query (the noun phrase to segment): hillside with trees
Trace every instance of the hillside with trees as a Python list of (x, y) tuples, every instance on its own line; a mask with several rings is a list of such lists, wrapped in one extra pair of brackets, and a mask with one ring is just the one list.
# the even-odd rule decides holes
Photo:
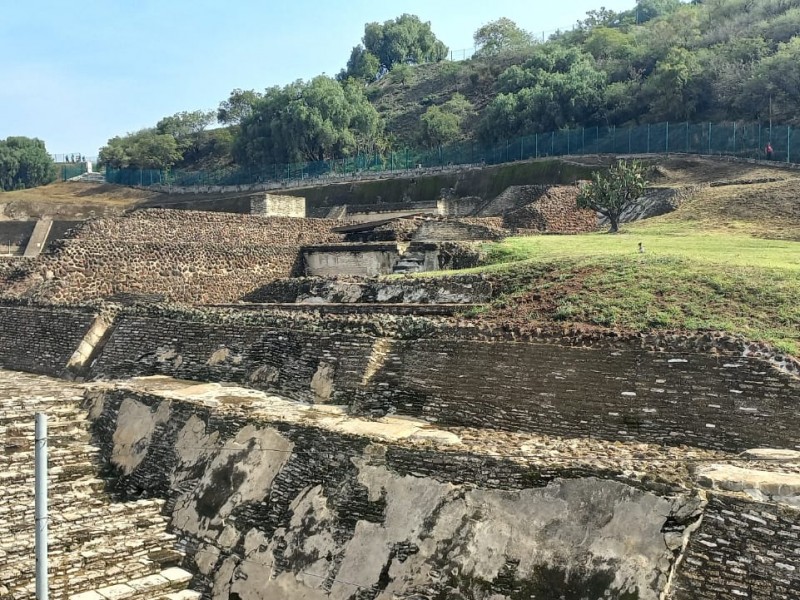
[[(692, 122), (769, 121), (793, 125), (800, 123), (796, 108), (800, 103), (800, 0), (638, 0), (631, 9), (619, 13), (601, 8), (590, 12), (572, 28), (543, 39), (503, 16), (474, 32), (475, 54), (468, 60), (450, 62), (448, 48), (435, 36), (434, 25), (407, 14), (383, 23), (366, 23), (363, 36), (336, 77), (321, 76), (262, 91), (234, 89), (214, 113), (184, 112), (161, 120), (155, 127), (111, 139), (99, 154), (102, 162), (115, 168), (252, 169), (274, 164), (338, 159), (360, 155), (381, 155), (406, 148), (430, 148), (466, 140), (486, 145), (514, 137), (568, 128), (625, 126), (668, 121)], [(215, 120), (222, 126), (208, 129)]]

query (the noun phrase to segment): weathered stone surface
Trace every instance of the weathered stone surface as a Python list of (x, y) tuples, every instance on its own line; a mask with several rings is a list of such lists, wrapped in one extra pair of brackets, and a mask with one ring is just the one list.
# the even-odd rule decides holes
[[(388, 339), (373, 358), (377, 337), (332, 331), (308, 331), (235, 323), (212, 324), (177, 320), (122, 317), (95, 366), (96, 375), (163, 374), (187, 379), (236, 382), (308, 402), (316, 401), (311, 383), (322, 362), (329, 365), (327, 379), (333, 381), (329, 402), (348, 405), (354, 414), (373, 415), (400, 414), (450, 426), (490, 427), (503, 430), (666, 444), (739, 451), (765, 444), (786, 448), (800, 447), (800, 416), (794, 410), (800, 387), (798, 379), (775, 371), (761, 360), (720, 355), (644, 351), (622, 345), (612, 350), (603, 347), (571, 348), (559, 345), (466, 339)], [(212, 366), (208, 358), (221, 347), (235, 349), (237, 357)]]
[(733, 598), (747, 598), (753, 600), (795, 600), (800, 589), (800, 510), (770, 503), (759, 503), (720, 494), (713, 494), (706, 509), (700, 529), (693, 535), (675, 582), (672, 598), (676, 600), (729, 600)]
[(31, 600), (35, 598), (34, 501), (34, 414), (41, 411), (48, 416), (49, 522), (49, 589), (52, 600), (105, 600), (112, 598), (151, 600), (185, 585), (190, 575), (186, 572), (179, 584), (160, 575), (160, 570), (181, 560), (183, 555), (172, 548), (176, 536), (167, 533), (167, 517), (161, 514), (164, 504), (162, 499), (136, 499), (121, 503), (107, 494), (97, 461), (98, 449), (91, 445), (86, 412), (81, 409), (82, 390), (74, 384), (44, 377), (0, 370), (0, 490), (0, 598), (12, 600)]
[(701, 484), (714, 489), (737, 492), (741, 492), (759, 501), (771, 501), (790, 505), (800, 509), (800, 473), (784, 473), (747, 468), (730, 465), (712, 464), (697, 468), (697, 478)]
[(0, 306), (0, 367), (51, 375), (60, 375), (64, 372), (71, 357), (76, 350), (95, 319), (96, 313), (89, 310), (75, 310), (59, 309), (45, 310), (20, 306)]
[[(626, 593), (653, 600), (666, 585), (675, 561), (662, 530), (666, 523), (696, 518), (698, 503), (682, 494), (664, 496), (624, 483), (587, 477), (546, 482), (524, 476), (523, 466), (502, 465), (502, 457), (444, 451), (431, 465), (437, 476), (417, 473), (429, 459), (423, 451), (458, 447), (460, 441), (434, 436), (415, 438), (412, 430), (436, 430), (420, 422), (354, 419), (333, 408), (310, 407), (235, 388), (192, 386), (163, 378), (97, 386), (89, 397), (103, 406), (94, 428), (106, 456), (114, 457), (113, 432), (129, 426), (121, 404), (138, 401), (152, 413), (169, 401), (172, 413), (146, 447), (147, 457), (131, 474), (122, 474), (115, 488), (121, 493), (143, 490), (172, 499), (174, 526), (196, 551), (197, 564), (211, 598), (226, 598), (235, 593), (242, 598), (390, 598), (437, 594), (485, 594), (489, 589), (507, 598), (525, 591), (537, 595), (578, 589), (622, 599)], [(482, 464), (482, 476), (463, 468), (448, 471), (446, 463), (457, 464), (468, 456)], [(262, 436), (260, 444), (249, 442), (255, 434)], [(508, 478), (515, 469), (522, 478)]]
[(253, 217), (246, 215), (154, 209), (135, 212), (129, 215), (89, 221), (69, 239), (61, 240), (49, 254), (39, 257), (30, 275), (6, 276), (0, 291), (9, 297), (56, 303), (75, 303), (121, 294), (156, 294), (164, 299), (197, 303), (231, 302), (269, 280), (292, 275), (297, 270), (300, 247), (305, 244), (338, 241), (342, 237), (330, 232), (336, 221), (282, 217)]

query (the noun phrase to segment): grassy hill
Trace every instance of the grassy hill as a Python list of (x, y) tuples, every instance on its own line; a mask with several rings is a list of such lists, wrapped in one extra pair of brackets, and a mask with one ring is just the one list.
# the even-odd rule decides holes
[[(509, 290), (500, 300), (479, 314), (481, 319), (523, 325), (541, 322), (570, 323), (635, 332), (658, 330), (699, 331), (723, 331), (770, 344), (800, 358), (800, 195), (797, 190), (800, 179), (794, 172), (783, 172), (784, 182), (703, 187), (674, 213), (624, 226), (620, 235), (601, 233), (571, 236), (542, 236), (510, 238), (487, 247), (487, 265), (476, 270), (495, 275)], [(721, 175), (734, 166), (722, 164), (701, 166), (695, 173), (682, 161), (665, 162), (664, 171), (672, 175), (667, 184), (704, 183), (714, 171)], [(766, 174), (760, 167), (749, 172)], [(646, 252), (637, 252), (640, 241)]]

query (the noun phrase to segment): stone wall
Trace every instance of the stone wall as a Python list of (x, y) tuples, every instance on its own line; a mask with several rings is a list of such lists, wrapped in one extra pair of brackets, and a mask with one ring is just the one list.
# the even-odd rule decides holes
[(7, 295), (57, 303), (75, 303), (121, 294), (155, 294), (164, 299), (200, 303), (229, 303), (275, 278), (292, 276), (299, 270), (300, 248), (304, 244), (337, 241), (342, 237), (330, 232), (336, 221), (275, 217), (265, 218), (231, 214), (162, 210), (145, 210), (123, 217), (104, 218), (90, 221), (69, 239), (60, 241), (50, 254), (42, 257), (29, 277), (10, 282), (4, 289)]
[(283, 217), (306, 218), (306, 203), (305, 198), (301, 197), (271, 194), (264, 194), (251, 197), (251, 201), (250, 214), (267, 217)]
[(308, 277), (277, 280), (247, 295), (242, 299), (248, 302), (279, 303), (403, 303), (422, 304), (441, 303), (448, 304), (453, 303), (466, 304), (487, 302), (494, 296), (493, 284), (487, 279), (478, 275), (449, 277), (360, 280), (331, 279)]
[(631, 346), (574, 348), (556, 344), (434, 338), (422, 328), (413, 341), (321, 330), (315, 332), (250, 325), (244, 322), (215, 325), (125, 315), (116, 328), (96, 366), (95, 374), (166, 374), (186, 379), (234, 381), (301, 400), (346, 404), (354, 414), (374, 415), (401, 414), (451, 426), (478, 426), (514, 431), (620, 440), (640, 440), (661, 444), (739, 451), (763, 445), (784, 448), (800, 448), (800, 414), (796, 410), (800, 381), (759, 359), (720, 354), (645, 351)]
[(65, 371), (70, 358), (77, 348), (96, 317), (96, 313), (85, 311), (35, 308), (19, 306), (0, 306), (0, 367), (55, 376), (62, 375)]
[(537, 187), (529, 191), (527, 186), (522, 186), (515, 191), (519, 196), (516, 202), (527, 202), (528, 198), (536, 198), (518, 208), (507, 211), (503, 216), (504, 226), (519, 233), (583, 233), (596, 230), (598, 225), (598, 219), (595, 212), (587, 209), (577, 209), (578, 186), (559, 186), (550, 187), (543, 191)]
[(483, 202), (482, 198), (475, 196), (462, 197), (464, 198), (448, 197), (441, 198), (437, 200), (437, 214), (441, 216), (454, 217), (463, 217), (472, 215)]
[(666, 494), (590, 476), (572, 478), (570, 469), (552, 468), (547, 478), (536, 477), (528, 467), (490, 455), (443, 449), (459, 441), (447, 431), (424, 429), (403, 420), (380, 422), (350, 418), (331, 410), (317, 414), (301, 406), (231, 388), (209, 391), (207, 386), (198, 386), (196, 400), (181, 382), (154, 380), (147, 384), (156, 392), (137, 391), (136, 385), (102, 386), (88, 395), (95, 442), (102, 448), (102, 460), (115, 477), (113, 491), (123, 497), (147, 496), (166, 499), (173, 528), (189, 553), (196, 586), (210, 598), (384, 600), (395, 598), (431, 598), (490, 597), (496, 600), (536, 597), (545, 600), (575, 597), (653, 600), (666, 588), (676, 557), (667, 539), (698, 511), (698, 502), (687, 493)]
[(739, 498), (713, 494), (706, 509), (701, 527), (692, 537), (675, 585), (674, 600), (728, 600), (735, 598), (758, 600), (788, 600), (797, 598), (800, 587), (800, 510), (774, 504), (754, 502)]

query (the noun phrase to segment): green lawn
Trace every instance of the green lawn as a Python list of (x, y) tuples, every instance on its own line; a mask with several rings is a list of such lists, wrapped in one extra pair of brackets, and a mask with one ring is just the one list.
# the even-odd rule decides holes
[[(593, 234), (570, 236), (539, 236), (510, 238), (486, 247), (488, 264), (469, 271), (491, 273), (506, 283), (507, 294), (483, 312), (483, 318), (513, 321), (554, 321), (584, 323), (633, 331), (660, 329), (695, 331), (718, 330), (743, 335), (752, 340), (769, 342), (784, 351), (800, 357), (800, 243), (703, 232), (667, 234), (658, 228), (630, 227), (619, 235)], [(643, 242), (645, 253), (638, 253), (638, 242)]]

